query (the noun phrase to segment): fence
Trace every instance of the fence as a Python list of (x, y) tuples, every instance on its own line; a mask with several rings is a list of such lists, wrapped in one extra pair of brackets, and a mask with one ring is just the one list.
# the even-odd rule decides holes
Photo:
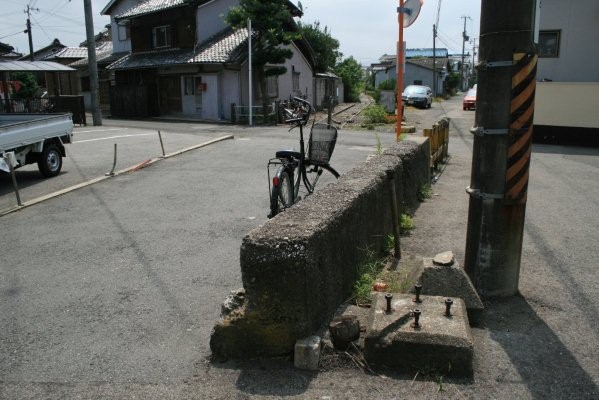
[[(271, 122), (276, 123), (276, 119), (278, 107), (277, 107), (276, 103), (273, 103), (269, 105), (268, 104), (266, 116), (264, 114), (262, 105), (256, 106), (251, 106), (253, 122), (262, 123), (266, 120), (267, 122)], [(231, 106), (231, 123), (249, 123), (249, 114), (250, 106), (237, 106), (234, 102)]]
[(449, 132), (449, 118), (443, 118), (433, 125), (432, 129), (423, 129), (423, 135), (429, 139), (430, 143), (430, 167), (436, 169), (439, 162), (443, 162), (448, 156)]
[(81, 125), (86, 125), (86, 119), (83, 96), (75, 95), (63, 95), (61, 96), (52, 96), (44, 98), (12, 99), (5, 100), (5, 99), (0, 100), (0, 112), (9, 113), (54, 113), (71, 112), (73, 123)]

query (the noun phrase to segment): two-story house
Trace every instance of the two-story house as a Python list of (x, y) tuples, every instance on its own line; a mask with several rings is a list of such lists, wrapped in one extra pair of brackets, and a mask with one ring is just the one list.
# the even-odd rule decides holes
[[(240, 5), (238, 0), (111, 0), (101, 12), (105, 15), (111, 15), (113, 53), (128, 52), (126, 56), (109, 65), (111, 92), (111, 114), (117, 116), (165, 116), (180, 115), (208, 120), (230, 120), (232, 105), (249, 105), (248, 29), (232, 30), (223, 19), (230, 8)], [(268, 83), (268, 100), (286, 99), (291, 95), (303, 95), (312, 100), (313, 82), (313, 53), (306, 43), (299, 41), (290, 45), (293, 51), (293, 57), (285, 62), (286, 73), (277, 77), (272, 77)], [(259, 104), (262, 94), (254, 77), (252, 103)], [(289, 1), (288, 4), (292, 17), (299, 17), (303, 13)], [(290, 20), (290, 29), (295, 28), (295, 22)]]

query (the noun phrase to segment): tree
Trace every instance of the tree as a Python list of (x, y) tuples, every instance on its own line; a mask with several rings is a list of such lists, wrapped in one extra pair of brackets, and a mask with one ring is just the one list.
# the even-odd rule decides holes
[(293, 21), (288, 2), (284, 0), (241, 0), (239, 7), (232, 7), (225, 18), (226, 22), (234, 29), (246, 28), (248, 19), (252, 20), (252, 29), (256, 37), (252, 51), (252, 63), (260, 88), (265, 119), (268, 102), (267, 83), (266, 79), (270, 76), (276, 76), (284, 74), (286, 70), (285, 66), (273, 67), (266, 67), (272, 65), (282, 64), (293, 55), (292, 50), (287, 46), (300, 37), (299, 33), (290, 31)]
[(32, 98), (36, 94), (38, 89), (38, 85), (36, 80), (35, 75), (29, 72), (14, 72), (10, 74), (13, 81), (19, 81), (21, 85), (20, 89), (12, 95), (13, 98), (20, 99)]
[(319, 73), (323, 73), (334, 69), (337, 61), (341, 58), (342, 54), (339, 51), (339, 41), (331, 36), (330, 32), (326, 26), (322, 30), (320, 26), (320, 22), (317, 21), (313, 24), (306, 24), (298, 23), (299, 31), (315, 52), (316, 65), (315, 66), (315, 72)]
[(363, 81), (362, 78), (362, 70), (361, 65), (351, 56), (338, 63), (335, 69), (335, 73), (343, 79), (344, 89), (345, 101), (355, 102), (359, 102), (359, 95), (362, 88)]

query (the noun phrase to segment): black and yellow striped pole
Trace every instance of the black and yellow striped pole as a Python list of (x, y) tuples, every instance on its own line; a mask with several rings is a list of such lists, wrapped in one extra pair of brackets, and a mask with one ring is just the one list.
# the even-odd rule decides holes
[(476, 113), (475, 126), (471, 131), (474, 135), (471, 182), (467, 190), (469, 197), (469, 212), (464, 266), (480, 295), (484, 297), (501, 297), (515, 295), (518, 291), (520, 266), (531, 153), (537, 56), (533, 39), (533, 34), (536, 5), (535, 0), (482, 0)]

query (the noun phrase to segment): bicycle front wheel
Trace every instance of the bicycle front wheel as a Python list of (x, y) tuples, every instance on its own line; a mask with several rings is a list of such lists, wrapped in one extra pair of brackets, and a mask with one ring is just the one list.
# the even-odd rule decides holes
[(331, 174), (336, 178), (340, 177), (339, 176), (338, 172), (328, 165), (319, 165), (313, 164), (308, 161), (304, 163), (306, 172), (304, 180), (304, 184), (308, 192), (308, 193), (312, 193), (316, 185), (324, 171), (327, 171)]
[(289, 173), (284, 167), (280, 167), (274, 177), (271, 193), (270, 202), (270, 213), (267, 218), (272, 218), (280, 212), (293, 205), (294, 192), (293, 183), (291, 180)]

